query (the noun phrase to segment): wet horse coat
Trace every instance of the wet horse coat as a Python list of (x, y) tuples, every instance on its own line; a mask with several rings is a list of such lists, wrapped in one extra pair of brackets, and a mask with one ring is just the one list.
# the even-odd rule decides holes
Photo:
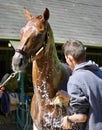
[(30, 58), (32, 58), (32, 64), (33, 62), (32, 69), (32, 78), (34, 89), (34, 94), (32, 98), (31, 107), (31, 114), (34, 124), (38, 130), (52, 130), (50, 129), (56, 130), (60, 130), (61, 128), (61, 118), (64, 113), (65, 115), (66, 109), (62, 106), (55, 106), (53, 102), (56, 95), (56, 93), (60, 88), (61, 85), (65, 79), (69, 77), (69, 73), (67, 69), (63, 66), (58, 58), (54, 42), (53, 33), (50, 26), (48, 22), (49, 16), (49, 10), (45, 8), (43, 15), (39, 15), (35, 17), (33, 17), (26, 9), (25, 12), (26, 17), (27, 15), (28, 21), (25, 26), (21, 29), (21, 36), (19, 45), (15, 52), (15, 53), (12, 60), (12, 67), (13, 71), (23, 71), (26, 67)]

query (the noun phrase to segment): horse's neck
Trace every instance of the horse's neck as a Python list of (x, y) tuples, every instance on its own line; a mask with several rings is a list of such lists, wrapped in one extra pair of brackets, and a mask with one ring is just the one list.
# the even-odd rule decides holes
[(40, 86), (45, 82), (46, 83), (45, 86), (46, 87), (50, 90), (48, 91), (53, 91), (53, 89), (57, 89), (61, 76), (61, 65), (57, 56), (57, 54), (55, 46), (53, 42), (53, 39), (49, 39), (49, 42), (51, 43), (47, 43), (47, 45), (44, 53), (43, 51), (42, 53), (38, 55), (42, 55), (38, 57), (41, 57), (33, 61), (33, 70), (32, 74), (33, 78), (33, 82), (35, 87)]

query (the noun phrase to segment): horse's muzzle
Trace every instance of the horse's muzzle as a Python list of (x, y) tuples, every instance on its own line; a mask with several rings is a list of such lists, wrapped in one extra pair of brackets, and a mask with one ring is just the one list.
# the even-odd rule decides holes
[(17, 52), (16, 52), (13, 57), (12, 60), (12, 70), (15, 72), (24, 71), (24, 70), (28, 64), (28, 59), (27, 61), (26, 57), (21, 54)]

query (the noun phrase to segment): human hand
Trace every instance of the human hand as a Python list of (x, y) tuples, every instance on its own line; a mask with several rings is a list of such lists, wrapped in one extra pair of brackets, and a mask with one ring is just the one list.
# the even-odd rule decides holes
[(56, 94), (56, 98), (54, 100), (54, 104), (56, 105), (60, 105), (67, 106), (69, 102), (69, 97), (66, 91), (62, 90), (58, 91)]
[(62, 126), (63, 130), (67, 129), (68, 130), (72, 130), (72, 122), (69, 121), (67, 116), (66, 116), (62, 118)]
[(69, 102), (69, 98), (70, 99), (66, 91), (62, 90), (61, 90), (56, 93), (56, 97), (54, 102), (56, 103), (54, 104), (59, 104), (60, 102), (65, 106), (67, 106)]
[(67, 92), (63, 90), (61, 90), (57, 92), (56, 95), (57, 96), (58, 96), (65, 99), (69, 101), (69, 97)]
[(1, 97), (4, 90), (4, 88), (1, 84), (0, 87), (0, 95)]

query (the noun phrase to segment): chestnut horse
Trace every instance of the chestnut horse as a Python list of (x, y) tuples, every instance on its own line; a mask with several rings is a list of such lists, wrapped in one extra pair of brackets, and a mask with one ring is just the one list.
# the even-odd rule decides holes
[(22, 71), (25, 69), (29, 61), (29, 59), (31, 59), (33, 64), (32, 67), (32, 77), (34, 89), (34, 93), (31, 104), (31, 116), (33, 120), (34, 124), (34, 130), (61, 130), (61, 118), (63, 114), (67, 114), (66, 111), (63, 106), (56, 106), (53, 101), (56, 96), (56, 92), (59, 90), (62, 83), (65, 79), (69, 77), (69, 72), (66, 67), (63, 66), (58, 58), (56, 49), (53, 36), (53, 33), (50, 26), (48, 22), (49, 16), (49, 10), (46, 8), (42, 15), (39, 15), (35, 17), (33, 17), (29, 11), (25, 9), (25, 14), (28, 20), (26, 24), (21, 30), (21, 35), (20, 42), (18, 46), (12, 59), (12, 67), (13, 71), (17, 72)]

